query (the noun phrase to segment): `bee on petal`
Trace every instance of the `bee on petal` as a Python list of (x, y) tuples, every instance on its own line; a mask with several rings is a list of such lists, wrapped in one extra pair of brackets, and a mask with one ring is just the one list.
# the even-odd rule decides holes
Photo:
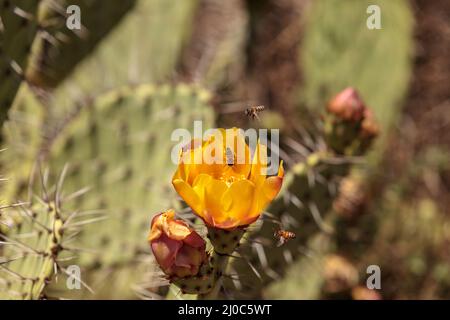
[(235, 157), (233, 151), (232, 152), (231, 148), (227, 147), (226, 150), (226, 161), (228, 166), (233, 166), (235, 163)]

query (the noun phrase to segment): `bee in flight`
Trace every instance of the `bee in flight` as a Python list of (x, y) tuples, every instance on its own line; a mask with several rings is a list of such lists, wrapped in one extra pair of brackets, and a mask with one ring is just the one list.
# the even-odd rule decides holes
[(260, 120), (258, 114), (259, 113), (261, 112), (266, 108), (262, 105), (258, 105), (260, 106), (255, 106), (247, 108), (245, 111), (245, 115), (249, 117), (253, 120), (257, 119)]
[(232, 148), (227, 147), (226, 150), (226, 161), (228, 166), (233, 166), (235, 162), (234, 160), (235, 160), (234, 154), (232, 150), (230, 149)]
[(277, 247), (279, 247), (284, 244), (288, 241), (295, 238), (296, 236), (297, 235), (293, 232), (280, 229), (280, 230), (275, 231), (274, 236), (277, 240), (278, 239)]

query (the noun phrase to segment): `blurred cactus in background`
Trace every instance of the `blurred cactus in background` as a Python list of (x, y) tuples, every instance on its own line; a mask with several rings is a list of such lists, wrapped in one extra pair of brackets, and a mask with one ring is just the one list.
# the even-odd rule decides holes
[[(0, 0), (0, 117), (1, 134), (0, 171), (0, 299), (38, 299), (61, 298), (90, 299), (215, 299), (263, 298), (342, 299), (450, 298), (450, 258), (447, 251), (450, 238), (448, 123), (445, 111), (449, 101), (446, 47), (449, 7), (446, 1), (398, 0), (258, 0), (124, 0)], [(280, 129), (279, 150), (271, 145), (276, 136), (252, 146), (239, 129)], [(192, 164), (187, 160), (215, 145), (222, 164)], [(214, 136), (195, 136), (195, 121), (201, 122), (203, 131), (216, 127), (232, 136), (232, 146)], [(375, 291), (366, 287), (368, 265), (381, 267), (383, 288)], [(366, 27), (368, 5), (380, 6), (382, 29), (372, 31)], [(79, 6), (81, 28), (72, 30), (66, 26), (69, 5)], [(179, 154), (173, 154), (179, 128), (198, 138), (186, 141)], [(68, 289), (69, 265), (78, 268), (80, 290)], [(278, 156), (277, 171), (267, 174), (268, 157)], [(235, 161), (240, 147), (245, 149), (243, 163)], [(429, 18), (442, 11), (445, 19)]]
[(0, 5), (1, 10), (0, 13), (1, 22), (0, 31), (0, 52), (1, 56), (0, 65), (0, 70), (2, 75), (2, 79), (0, 87), (0, 126), (6, 120), (8, 111), (12, 104), (21, 83), (25, 76), (25, 72), (29, 62), (31, 51), (31, 47), (36, 35), (38, 27), (37, 17), (37, 13), (40, 1), (27, 0), (17, 1), (1, 0)]
[[(66, 0), (44, 0), (40, 2), (38, 21), (40, 29), (34, 42), (30, 59), (30, 65), (27, 69), (26, 79), (34, 85), (47, 88), (53, 88), (68, 75), (81, 60), (94, 50), (98, 44), (133, 6), (136, 1), (130, 0), (121, 1), (113, 6), (106, 6), (100, 1), (81, 0), (76, 1)], [(72, 5), (77, 5), (82, 15), (82, 28), (72, 30), (67, 27), (66, 22), (68, 15), (67, 9)]]

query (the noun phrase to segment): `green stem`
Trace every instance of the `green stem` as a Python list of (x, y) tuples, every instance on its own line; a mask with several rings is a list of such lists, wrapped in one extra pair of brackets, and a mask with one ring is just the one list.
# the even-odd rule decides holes
[(229, 255), (220, 254), (214, 251), (211, 257), (211, 261), (213, 266), (214, 274), (216, 278), (215, 283), (211, 291), (205, 294), (199, 294), (197, 298), (199, 300), (211, 300), (218, 299), (221, 287), (222, 287), (222, 279), (227, 267), (229, 259)]

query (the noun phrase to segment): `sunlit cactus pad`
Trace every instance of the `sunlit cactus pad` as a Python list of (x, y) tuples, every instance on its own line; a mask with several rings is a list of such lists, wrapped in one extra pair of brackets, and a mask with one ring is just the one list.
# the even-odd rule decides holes
[(36, 194), (30, 193), (25, 201), (14, 205), (5, 206), (1, 208), (2, 218), (0, 222), (9, 226), (7, 234), (0, 232), (0, 299), (40, 299), (47, 298), (45, 289), (57, 276), (61, 276), (61, 281), (65, 282), (67, 272), (66, 267), (68, 262), (75, 254), (70, 247), (70, 240), (78, 229), (81, 220), (77, 213), (68, 213), (63, 207), (66, 200), (62, 195), (64, 170), (58, 179), (58, 184), (50, 189), (46, 184), (47, 172), (43, 173), (37, 166), (34, 174), (29, 181), (33, 186), (30, 191), (34, 189), (39, 190)]
[(44, 134), (42, 128), (44, 127), (45, 109), (35, 96), (28, 86), (22, 86), (18, 93), (13, 107), (9, 112), (8, 117), (8, 121), (4, 123), (1, 132), (3, 142), (2, 147), (6, 149), (1, 153), (0, 162), (4, 177), (8, 181), (1, 185), (1, 192), (2, 200), (6, 203), (14, 203), (20, 200), (27, 191), (29, 187), (29, 178), (36, 161), (40, 146), (42, 142)]
[(175, 128), (192, 128), (194, 120), (203, 120), (203, 126), (212, 125), (213, 114), (208, 102), (210, 94), (205, 90), (183, 84), (158, 86), (142, 85), (135, 87), (127, 87), (104, 94), (93, 101), (80, 114), (61, 134), (50, 148), (49, 161), (54, 168), (69, 163), (69, 169), (66, 181), (67, 190), (73, 192), (85, 187), (91, 187), (88, 196), (76, 203), (76, 209), (81, 210), (94, 208), (102, 211), (104, 220), (87, 227), (79, 237), (79, 245), (85, 248), (103, 248), (99, 251), (81, 254), (80, 264), (87, 266), (101, 266), (126, 263), (147, 246), (143, 241), (149, 225), (149, 216), (172, 206), (176, 199), (170, 188), (171, 178), (175, 165), (171, 160), (171, 150), (176, 142), (171, 142), (171, 134)]
[[(39, 13), (40, 24), (43, 29), (33, 47), (33, 55), (26, 78), (34, 84), (45, 87), (54, 87), (70, 73), (81, 60), (95, 49), (100, 40), (104, 37), (120, 22), (122, 17), (134, 6), (136, 0), (125, 0), (119, 1), (113, 5), (107, 5), (104, 1), (78, 0), (44, 0)], [(80, 10), (80, 20), (81, 28), (72, 30), (67, 27), (66, 23), (72, 11), (65, 12), (70, 5), (77, 5)]]
[[(372, 107), (383, 128), (389, 127), (399, 114), (402, 100), (406, 91), (411, 69), (412, 54), (413, 16), (408, 1), (401, 0), (397, 1), (381, 0), (372, 1), (364, 0), (350, 0), (346, 1), (332, 0), (321, 0), (312, 2), (307, 15), (305, 27), (305, 36), (301, 51), (301, 62), (305, 79), (304, 86), (301, 91), (301, 98), (309, 107), (320, 108), (331, 96), (345, 87), (351, 85), (357, 88), (365, 98), (368, 105)], [(378, 5), (381, 9), (381, 29), (369, 29), (366, 24), (369, 16), (366, 11), (370, 5)]]

